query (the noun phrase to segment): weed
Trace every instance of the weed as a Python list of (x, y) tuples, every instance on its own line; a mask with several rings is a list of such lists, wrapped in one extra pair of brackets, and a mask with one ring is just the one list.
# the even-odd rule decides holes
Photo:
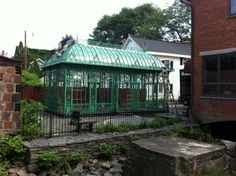
[(8, 164), (7, 162), (1, 162), (0, 165), (0, 175), (3, 176), (8, 176), (9, 175), (6, 168)]
[(103, 143), (105, 144), (100, 144), (98, 148), (99, 148), (99, 155), (101, 158), (110, 159), (111, 157), (117, 153), (117, 149), (116, 145), (112, 144), (107, 144)]
[(56, 167), (60, 164), (61, 158), (56, 151), (47, 151), (39, 153), (37, 159), (38, 157), (39, 165), (42, 169), (46, 169), (46, 170), (55, 168)]
[(7, 160), (12, 161), (19, 160), (23, 160), (25, 157), (26, 149), (24, 145), (23, 144), (23, 138), (20, 136), (15, 136), (13, 137), (5, 135), (6, 136), (0, 136), (0, 161)]

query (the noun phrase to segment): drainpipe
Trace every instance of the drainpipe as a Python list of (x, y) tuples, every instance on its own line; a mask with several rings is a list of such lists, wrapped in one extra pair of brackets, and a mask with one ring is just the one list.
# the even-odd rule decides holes
[(190, 103), (191, 107), (191, 115), (193, 114), (194, 110), (193, 101), (194, 103), (194, 10), (193, 6), (191, 2), (191, 0), (179, 0), (183, 3), (189, 6), (190, 7), (191, 15), (191, 57), (192, 61), (191, 62), (191, 105)]

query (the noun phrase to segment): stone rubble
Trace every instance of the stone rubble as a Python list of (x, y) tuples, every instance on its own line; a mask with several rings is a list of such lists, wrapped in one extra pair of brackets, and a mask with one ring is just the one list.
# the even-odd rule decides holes
[(90, 159), (82, 163), (78, 163), (75, 168), (74, 167), (71, 173), (72, 174), (52, 173), (48, 172), (50, 171), (43, 170), (36, 174), (34, 173), (28, 173), (23, 165), (18, 163), (19, 167), (16, 166), (18, 165), (13, 165), (8, 168), (8, 170), (9, 176), (59, 176), (121, 176), (123, 171), (122, 172), (122, 167), (126, 159), (124, 156), (115, 156), (114, 158), (110, 160)]

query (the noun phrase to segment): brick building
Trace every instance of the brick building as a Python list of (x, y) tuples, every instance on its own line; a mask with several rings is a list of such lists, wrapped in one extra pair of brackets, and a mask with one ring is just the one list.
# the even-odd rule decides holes
[(5, 132), (14, 132), (18, 130), (19, 122), (20, 99), (20, 91), (21, 85), (20, 87), (21, 79), (21, 62), (17, 60), (8, 58), (3, 56), (0, 56), (0, 133)]
[(236, 121), (236, 0), (182, 0), (182, 2), (189, 4), (192, 10), (192, 56), (193, 60), (192, 65), (193, 70), (192, 73), (193, 79), (192, 83), (193, 91), (193, 117), (204, 123), (228, 121)]

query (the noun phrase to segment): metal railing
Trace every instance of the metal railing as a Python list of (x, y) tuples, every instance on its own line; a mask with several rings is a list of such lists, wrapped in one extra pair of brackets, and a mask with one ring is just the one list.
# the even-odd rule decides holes
[(158, 117), (158, 113), (150, 110), (151, 111), (146, 111), (136, 112), (126, 111), (119, 113), (109, 113), (101, 112), (94, 114), (80, 114), (80, 111), (74, 111), (72, 115), (64, 115), (47, 112), (46, 111), (44, 115), (41, 119), (41, 124), (40, 122), (41, 130), (41, 135), (45, 137), (63, 136), (68, 135), (79, 135), (82, 131), (93, 132), (99, 132), (105, 127), (109, 126), (115, 128), (119, 126), (128, 127), (134, 127), (150, 122), (157, 117)]

